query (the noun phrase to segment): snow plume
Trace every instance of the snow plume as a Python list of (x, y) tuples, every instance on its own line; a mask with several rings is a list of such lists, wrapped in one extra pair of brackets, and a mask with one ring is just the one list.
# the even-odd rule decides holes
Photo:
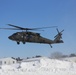
[(0, 71), (0, 75), (76, 75), (76, 63), (67, 61), (54, 59), (50, 59), (45, 57), (42, 57), (38, 58), (34, 58), (28, 59), (24, 62), (20, 63), (22, 64), (8, 65), (2, 65)]

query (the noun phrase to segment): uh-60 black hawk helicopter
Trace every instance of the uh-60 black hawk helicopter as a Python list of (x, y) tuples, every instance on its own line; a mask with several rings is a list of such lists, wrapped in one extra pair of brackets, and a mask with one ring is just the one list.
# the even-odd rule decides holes
[(58, 29), (57, 30), (58, 34), (54, 37), (56, 39), (52, 40), (51, 40), (47, 38), (42, 37), (40, 34), (41, 33), (30, 32), (30, 29), (32, 31), (33, 30), (37, 30), (45, 28), (52, 28), (57, 26), (48, 27), (36, 28), (25, 28), (18, 26), (10, 24), (7, 25), (14, 27), (12, 28), (0, 28), (0, 29), (4, 29), (15, 30), (23, 30), (21, 32), (17, 32), (8, 37), (9, 39), (17, 42), (17, 44), (20, 44), (21, 41), (24, 45), (26, 42), (34, 43), (38, 43), (49, 44), (51, 47), (52, 48), (51, 44), (63, 43), (63, 40), (61, 40), (62, 38), (62, 32), (64, 31), (63, 29), (60, 33)]

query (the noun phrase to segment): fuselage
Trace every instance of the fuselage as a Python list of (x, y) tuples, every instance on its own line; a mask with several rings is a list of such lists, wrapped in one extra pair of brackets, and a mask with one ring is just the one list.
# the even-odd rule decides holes
[(50, 44), (54, 43), (54, 41), (43, 37), (42, 36), (41, 37), (39, 33), (29, 32), (19, 32), (15, 33), (7, 38), (10, 38), (8, 39), (18, 42), (25, 42), (38, 43)]

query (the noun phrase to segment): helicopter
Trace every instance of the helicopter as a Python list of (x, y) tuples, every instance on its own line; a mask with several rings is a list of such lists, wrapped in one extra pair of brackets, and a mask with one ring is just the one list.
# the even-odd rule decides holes
[(18, 45), (19, 45), (21, 41), (24, 45), (26, 42), (34, 43), (47, 44), (49, 44), (52, 49), (51, 43), (52, 44), (64, 43), (62, 42), (64, 41), (60, 39), (62, 39), (62, 32), (64, 31), (63, 29), (60, 33), (58, 29), (56, 29), (58, 33), (54, 38), (54, 40), (49, 39), (41, 36), (40, 33), (30, 32), (33, 30), (37, 30), (45, 28), (50, 28), (55, 27), (57, 26), (48, 27), (34, 28), (25, 28), (18, 26), (10, 24), (7, 24), (12, 27), (14, 28), (0, 28), (0, 29), (4, 29), (15, 30), (21, 30), (23, 31), (14, 33), (10, 36), (8, 38), (13, 41), (16, 41)]

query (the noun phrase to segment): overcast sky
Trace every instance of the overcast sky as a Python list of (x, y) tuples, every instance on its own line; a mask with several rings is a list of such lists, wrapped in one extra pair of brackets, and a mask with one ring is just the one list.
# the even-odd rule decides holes
[[(1, 29), (3, 27), (10, 27), (6, 24), (12, 24), (17, 25), (22, 27), (26, 27), (33, 28), (37, 27), (54, 26), (58, 26), (59, 31), (63, 30), (64, 28), (63, 37), (64, 43), (62, 44), (57, 44), (53, 45), (52, 44), (53, 48), (50, 48), (50, 46), (46, 44), (45, 45), (43, 44), (27, 43), (24, 45), (22, 43), (19, 45), (14, 41), (9, 40), (8, 37), (9, 36), (16, 32), (20, 32), (18, 31), (4, 30), (0, 30), (0, 57), (7, 57), (11, 56), (16, 57), (29, 57), (38, 55), (45, 56), (50, 56), (51, 53), (58, 51), (58, 52), (62, 52), (64, 54), (76, 53), (76, 0), (0, 0), (0, 25)], [(37, 31), (35, 32), (40, 33), (41, 36), (48, 38), (53, 40), (55, 35), (57, 34), (56, 28), (53, 28), (49, 29), (45, 29), (44, 33), (43, 31)]]

